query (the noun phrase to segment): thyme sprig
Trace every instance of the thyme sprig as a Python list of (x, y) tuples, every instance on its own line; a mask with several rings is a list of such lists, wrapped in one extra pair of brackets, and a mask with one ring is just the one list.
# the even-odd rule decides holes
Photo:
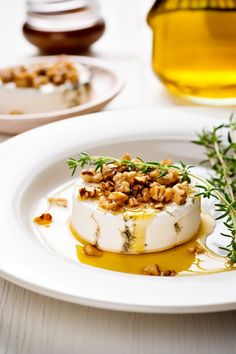
[[(229, 231), (226, 233), (221, 233), (221, 235), (230, 239), (230, 241), (226, 248), (220, 247), (228, 252), (227, 254), (230, 260), (234, 263), (236, 263), (236, 121), (232, 113), (228, 123), (221, 124), (211, 129), (205, 129), (197, 135), (199, 137), (193, 143), (203, 146), (205, 149), (206, 160), (202, 163), (208, 162), (215, 173), (209, 179), (207, 183), (214, 186), (215, 190), (213, 194), (217, 194), (220, 192), (222, 198), (216, 198), (221, 200), (221, 203), (216, 204), (216, 210), (221, 214), (217, 219), (225, 219), (224, 224)], [(204, 189), (202, 193), (206, 193)]]
[[(204, 146), (206, 150), (207, 160), (211, 165), (216, 174), (208, 179), (205, 179), (191, 172), (194, 166), (189, 166), (182, 162), (178, 165), (163, 165), (156, 161), (144, 161), (139, 157), (134, 160), (119, 159), (108, 156), (93, 156), (83, 152), (80, 153), (78, 159), (74, 158), (70, 158), (67, 162), (69, 167), (72, 171), (72, 175), (74, 175), (78, 167), (83, 167), (87, 165), (94, 166), (95, 170), (102, 172), (105, 165), (115, 164), (127, 166), (127, 170), (136, 170), (145, 173), (149, 172), (153, 170), (158, 170), (160, 177), (166, 174), (172, 169), (177, 169), (180, 175), (181, 182), (187, 181), (190, 184), (192, 178), (199, 182), (197, 195), (201, 196), (208, 199), (212, 197), (219, 201), (215, 204), (216, 210), (219, 214), (216, 220), (222, 219), (227, 229), (227, 233), (222, 233), (221, 235), (230, 239), (230, 241), (226, 248), (220, 247), (227, 251), (227, 257), (232, 263), (236, 263), (236, 172), (236, 144), (234, 135), (236, 131), (236, 123), (231, 115), (229, 124), (222, 124), (211, 131), (205, 130), (200, 134), (198, 134), (198, 139), (193, 143)], [(227, 144), (221, 131), (227, 129)]]
[(206, 160), (202, 162), (210, 163), (211, 167), (215, 171), (215, 175), (210, 178), (211, 183), (220, 189), (224, 193), (228, 194), (231, 200), (235, 202), (236, 196), (236, 128), (236, 120), (232, 114), (228, 123), (219, 125), (210, 130), (205, 129), (196, 136), (198, 136), (197, 140), (193, 141), (196, 144), (203, 146), (205, 149)]
[(91, 156), (85, 152), (81, 152), (78, 159), (73, 158), (69, 158), (67, 162), (70, 169), (72, 169), (72, 177), (76, 171), (79, 166), (83, 168), (84, 166), (89, 165), (94, 166), (96, 171), (100, 170), (102, 172), (104, 165), (115, 164), (121, 164), (127, 166), (127, 169), (134, 169), (139, 170), (145, 173), (149, 171), (157, 168), (163, 173), (167, 173), (170, 167), (171, 166), (165, 166), (160, 164), (159, 162), (153, 161), (144, 162), (139, 156), (136, 161), (132, 161), (124, 159), (118, 159), (113, 157), (105, 156)]

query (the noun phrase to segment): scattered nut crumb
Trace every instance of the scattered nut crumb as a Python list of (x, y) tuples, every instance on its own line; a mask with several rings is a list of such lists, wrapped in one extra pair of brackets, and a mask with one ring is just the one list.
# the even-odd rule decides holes
[(163, 276), (175, 276), (176, 275), (176, 271), (174, 270), (165, 270), (167, 271), (162, 271), (160, 275)]
[(88, 244), (84, 246), (84, 251), (86, 255), (90, 256), (94, 256), (99, 257), (103, 255), (101, 254), (103, 254), (101, 250), (97, 249), (96, 247), (89, 244)]
[(38, 224), (39, 225), (46, 225), (44, 226), (51, 224), (53, 220), (51, 214), (47, 213), (43, 213), (43, 214), (39, 216), (34, 218), (34, 222)]
[(145, 266), (143, 270), (143, 272), (145, 275), (158, 276), (159, 276), (161, 272), (160, 271), (159, 266), (156, 264), (151, 264), (146, 266)]
[(63, 198), (48, 198), (48, 201), (50, 205), (55, 205), (59, 207), (62, 207), (66, 208), (68, 204), (68, 203), (67, 199)]
[(145, 266), (143, 270), (143, 274), (145, 275), (154, 276), (174, 276), (176, 275), (176, 271), (174, 270), (169, 270), (161, 271), (158, 265), (156, 264), (152, 264)]
[(193, 254), (201, 254), (205, 252), (204, 248), (200, 245), (198, 244), (194, 244), (196, 245), (191, 246), (188, 248), (188, 252), (192, 253)]

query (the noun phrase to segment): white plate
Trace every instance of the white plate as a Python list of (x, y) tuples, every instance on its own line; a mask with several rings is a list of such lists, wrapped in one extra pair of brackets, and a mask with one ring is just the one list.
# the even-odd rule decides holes
[(151, 159), (167, 156), (197, 164), (203, 156), (201, 148), (190, 143), (196, 130), (219, 123), (218, 120), (187, 112), (182, 109), (159, 109), (150, 111), (128, 111), (99, 113), (77, 119), (71, 119), (48, 125), (20, 135), (0, 145), (1, 172), (0, 177), (1, 192), (0, 203), (0, 262), (1, 276), (15, 283), (37, 292), (71, 302), (104, 308), (132, 311), (166, 313), (209, 312), (236, 308), (236, 272), (229, 272), (210, 275), (167, 278), (142, 276), (112, 272), (83, 265), (67, 259), (56, 252), (48, 249), (40, 242), (35, 233), (32, 221), (32, 211), (42, 196), (52, 189), (69, 180), (71, 176), (64, 160), (79, 151), (87, 151), (118, 156), (125, 151)]
[[(92, 89), (88, 102), (82, 104), (74, 107), (47, 112), (36, 113), (32, 113), (16, 115), (10, 114), (0, 114), (0, 132), (10, 134), (16, 134), (44, 124), (63, 119), (97, 111), (102, 109), (106, 105), (121, 91), (124, 83), (120, 73), (112, 66), (104, 61), (94, 58), (79, 56), (67, 56), (67, 58), (76, 64), (82, 64), (86, 66), (91, 70), (92, 78), (91, 85)], [(57, 60), (58, 56), (47, 56), (43, 57), (28, 58), (22, 63), (16, 63), (15, 66), (26, 65), (33, 63), (53, 62)], [(29, 93), (29, 101), (34, 96)], [(32, 103), (29, 108), (32, 109)], [(15, 110), (14, 104), (12, 109)], [(17, 100), (21, 99), (17, 96)], [(8, 96), (5, 97), (9, 100)]]

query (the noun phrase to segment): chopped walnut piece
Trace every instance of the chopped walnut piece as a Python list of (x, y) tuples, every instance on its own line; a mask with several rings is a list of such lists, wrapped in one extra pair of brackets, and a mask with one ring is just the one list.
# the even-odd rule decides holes
[(154, 201), (163, 202), (165, 198), (165, 190), (166, 190), (165, 186), (154, 184), (156, 185), (153, 185), (150, 189), (150, 195), (151, 197)]
[(160, 161), (160, 164), (165, 166), (166, 165), (170, 165), (174, 162), (170, 159), (164, 159)]
[[(143, 186), (139, 184), (136, 184), (132, 186), (132, 188), (134, 191), (141, 191), (143, 187)], [(132, 183), (130, 184), (132, 185)]]
[(128, 203), (129, 207), (135, 207), (139, 206), (139, 203), (137, 199), (133, 197), (130, 198)]
[(142, 192), (143, 201), (146, 203), (150, 201), (150, 193), (148, 188), (143, 188), (141, 194)]
[(144, 202), (142, 193), (141, 192), (136, 194), (136, 198), (139, 203), (143, 203)]
[(36, 74), (30, 71), (26, 71), (21, 73), (16, 77), (15, 78), (14, 82), (16, 86), (16, 87), (25, 88), (29, 87), (29, 88), (33, 87), (33, 82), (36, 76)]
[(156, 276), (174, 276), (176, 275), (176, 271), (174, 270), (169, 270), (161, 271), (158, 265), (156, 264), (152, 264), (145, 266), (143, 270), (143, 274), (145, 275)]
[(85, 169), (81, 171), (81, 174), (80, 174), (83, 180), (88, 183), (98, 183), (102, 181), (103, 177), (101, 173), (99, 172), (97, 172), (93, 169)]
[(127, 153), (125, 154), (121, 157), (121, 160), (126, 160), (131, 161), (131, 156)]
[(13, 79), (13, 74), (11, 69), (4, 69), (6, 70), (1, 70), (0, 73), (0, 78), (3, 83), (10, 83)]
[(102, 254), (102, 251), (97, 248), (96, 247), (89, 244), (88, 244), (84, 246), (84, 253), (89, 256), (94, 256), (98, 257), (102, 256), (103, 252)]
[(134, 178), (137, 174), (137, 172), (135, 171), (131, 171), (127, 172), (127, 171), (123, 173), (123, 177), (128, 181), (129, 181)]
[(157, 179), (160, 175), (160, 171), (156, 169), (152, 171), (151, 171), (149, 175), (150, 175), (150, 178), (154, 181), (158, 180)]
[(200, 245), (198, 244), (194, 244), (196, 245), (191, 246), (188, 248), (188, 252), (192, 253), (193, 254), (201, 254), (205, 252), (204, 248)]
[(168, 173), (161, 177), (158, 177), (156, 181), (163, 185), (167, 186), (172, 185), (180, 181), (178, 180), (180, 179), (178, 171), (175, 169), (170, 169)]
[(152, 199), (158, 201), (159, 191), (159, 185), (155, 184), (156, 185), (152, 185), (152, 187), (150, 189), (150, 195)]
[(113, 176), (113, 180), (116, 185), (118, 185), (122, 182), (125, 181), (125, 178), (123, 173), (119, 172), (118, 172)]
[(48, 198), (48, 201), (50, 205), (55, 205), (59, 207), (64, 207), (66, 208), (68, 204), (68, 203), (67, 199), (63, 198)]
[(161, 273), (159, 266), (156, 264), (152, 264), (145, 266), (143, 270), (143, 273), (146, 275), (155, 276), (159, 276)]
[(142, 185), (143, 185), (147, 184), (148, 180), (148, 176), (143, 175), (141, 176), (136, 176), (134, 177), (134, 181)]
[(172, 201), (174, 194), (174, 192), (172, 188), (169, 187), (165, 189), (165, 198), (164, 196), (165, 203), (168, 203)]
[(48, 78), (45, 76), (37, 76), (39, 77), (35, 77), (33, 80), (33, 87), (35, 88), (39, 88), (39, 87), (48, 83)]
[(185, 204), (188, 194), (188, 184), (184, 183), (181, 184), (181, 183), (176, 184), (173, 188), (174, 195), (173, 196), (173, 200), (176, 204), (180, 205)]
[(65, 81), (65, 76), (55, 72), (55, 74), (51, 77), (50, 81), (56, 86), (62, 85)]
[(167, 271), (162, 271), (160, 275), (163, 276), (175, 276), (176, 275), (176, 271), (174, 270), (165, 270)]
[(128, 198), (129, 197), (125, 194), (121, 192), (112, 192), (108, 197), (109, 200), (114, 201), (117, 203), (124, 203)]
[(100, 185), (101, 190), (103, 194), (103, 195), (108, 196), (113, 190), (114, 192), (114, 182), (110, 181), (105, 181), (107, 182), (101, 182)]
[(122, 183), (117, 186), (115, 187), (117, 188), (115, 188), (117, 192), (128, 193), (130, 192), (130, 184), (128, 182), (124, 181)]
[(121, 205), (113, 201), (110, 201), (107, 197), (103, 196), (102, 195), (99, 199), (99, 207), (103, 208), (103, 209), (112, 211), (116, 211), (120, 209)]
[(79, 189), (79, 194), (81, 198), (81, 199), (85, 199), (96, 198), (98, 197), (100, 193), (100, 189), (95, 187), (83, 187)]
[(39, 225), (43, 225), (45, 226), (51, 224), (53, 220), (51, 214), (47, 213), (43, 213), (43, 214), (39, 216), (34, 218), (34, 222), (38, 224)]
[(102, 172), (102, 176), (103, 180), (110, 179), (115, 175), (117, 170), (117, 166), (112, 164), (111, 164), (107, 166), (104, 166)]
[(73, 63), (65, 59), (60, 59), (53, 63), (32, 64), (28, 66), (22, 66), (11, 68), (6, 69), (0, 71), (0, 77), (1, 81), (5, 84), (12, 82), (18, 87), (27, 88), (37, 88), (50, 82), (57, 86), (63, 84), (67, 82), (74, 84), (78, 83), (79, 75), (77, 69)]

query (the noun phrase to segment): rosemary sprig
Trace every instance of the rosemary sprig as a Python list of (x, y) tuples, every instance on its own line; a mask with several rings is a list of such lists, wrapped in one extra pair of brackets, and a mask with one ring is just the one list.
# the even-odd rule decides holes
[(146, 173), (155, 169), (159, 171), (160, 177), (168, 173), (169, 169), (178, 169), (181, 178), (181, 182), (186, 181), (191, 183), (191, 178), (197, 180), (200, 184), (196, 186), (200, 191), (196, 194), (208, 199), (214, 196), (219, 202), (215, 204), (216, 210), (219, 214), (216, 220), (224, 219), (224, 224), (228, 230), (227, 233), (222, 233), (221, 235), (230, 239), (230, 241), (226, 248), (220, 247), (227, 251), (227, 257), (232, 263), (236, 263), (236, 121), (232, 114), (229, 123), (220, 125), (210, 130), (203, 130), (198, 136), (194, 143), (204, 147), (207, 159), (203, 162), (209, 162), (212, 168), (216, 173), (207, 180), (191, 172), (194, 166), (187, 166), (184, 162), (180, 162), (180, 166), (170, 165), (162, 165), (158, 162), (154, 161), (144, 161), (139, 157), (135, 160), (118, 159), (113, 157), (105, 156), (92, 156), (84, 152), (80, 153), (78, 159), (70, 158), (67, 162), (69, 167), (72, 171), (72, 175), (74, 175), (78, 167), (83, 167), (87, 165), (93, 165), (96, 171), (100, 170), (102, 172), (105, 165), (113, 164), (126, 165), (128, 170), (137, 170)]

